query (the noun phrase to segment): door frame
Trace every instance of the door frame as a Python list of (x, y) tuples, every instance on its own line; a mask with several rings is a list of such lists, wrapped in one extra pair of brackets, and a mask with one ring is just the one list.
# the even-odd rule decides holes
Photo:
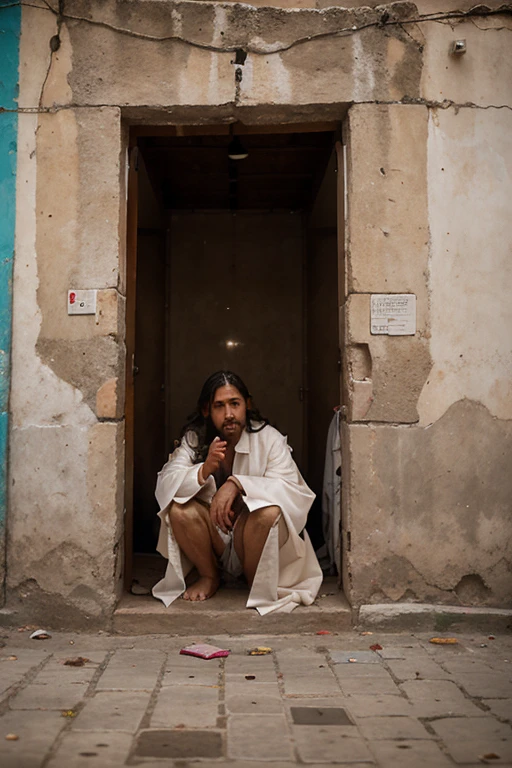
[(125, 591), (129, 591), (132, 585), (133, 569), (133, 499), (134, 477), (134, 408), (135, 344), (137, 249), (138, 205), (138, 149), (136, 139), (131, 131), (128, 149), (127, 215), (126, 224), (126, 307), (125, 330), (126, 363), (125, 370), (125, 461), (124, 484), (124, 565), (123, 580)]
[[(145, 136), (170, 136), (185, 135), (184, 131), (189, 130), (201, 135), (223, 132), (229, 134), (230, 126), (211, 119), (208, 123), (192, 124), (191, 126), (138, 124), (129, 126), (127, 183), (126, 236), (126, 316), (125, 322), (126, 358), (125, 391), (125, 461), (124, 484), (124, 563), (123, 580), (125, 592), (131, 589), (133, 575), (133, 541), (134, 511), (133, 499), (134, 479), (134, 398), (135, 355), (137, 248), (138, 198), (138, 138)], [(335, 147), (338, 165), (338, 197), (337, 201), (338, 219), (337, 235), (338, 241), (338, 268), (339, 294), (338, 305), (341, 319), (343, 313), (346, 292), (345, 243), (346, 168), (344, 146), (337, 140)], [(255, 133), (259, 134), (285, 132), (292, 126), (296, 132), (323, 131), (339, 131), (346, 117), (346, 108), (338, 120), (299, 123), (267, 122), (262, 125), (237, 123), (237, 132), (241, 134)], [(339, 571), (339, 587), (347, 586), (343, 564), (346, 560), (344, 549), (344, 540), (342, 536), (341, 567)], [(346, 519), (347, 497), (342, 485), (340, 520)], [(343, 367), (340, 376), (340, 405), (344, 405), (343, 398), (345, 390)], [(340, 321), (338, 335), (341, 353), (343, 345), (343, 327)], [(304, 383), (307, 387), (307, 378)]]

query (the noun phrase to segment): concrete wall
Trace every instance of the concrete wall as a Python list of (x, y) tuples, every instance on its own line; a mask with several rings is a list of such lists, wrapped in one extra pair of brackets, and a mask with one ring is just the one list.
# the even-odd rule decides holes
[[(510, 454), (509, 368), (510, 352), (509, 294), (504, 209), (511, 196), (510, 108), (511, 102), (510, 15), (447, 18), (452, 2), (397, 3), (377, 8), (284, 9), (215, 3), (179, 3), (64, 0), (60, 15), (40, 0), (23, 9), (20, 66), (16, 257), (14, 283), (13, 384), (11, 399), (11, 495), (8, 522), (8, 606), (35, 621), (38, 614), (57, 623), (101, 622), (110, 614), (120, 589), (123, 475), (125, 164), (128, 123), (200, 123), (235, 119), (255, 123), (343, 118), (347, 111), (347, 295), (342, 306), (348, 414), (344, 432), (344, 504), (345, 588), (353, 603), (413, 598), (506, 605), (511, 593), (509, 534), (510, 476), (503, 463)], [(418, 319), (415, 337), (370, 336), (369, 303), (372, 292), (413, 292), (417, 295)], [(66, 290), (72, 288), (98, 288), (99, 308), (96, 316), (67, 317)], [(454, 38), (466, 38), (468, 53), (456, 58), (447, 51)], [(244, 65), (233, 64), (237, 47), (248, 53)]]
[[(49, 12), (24, 8), (20, 55), (19, 146), (13, 329), (13, 364), (11, 397), (10, 484), (7, 566), (7, 605), (20, 618), (64, 624), (103, 622), (110, 613), (119, 594), (122, 559), (123, 467), (122, 383), (124, 379), (124, 312), (120, 264), (124, 257), (123, 221), (125, 201), (120, 110), (116, 107), (59, 110), (49, 113), (38, 107), (51, 56), (48, 42), (58, 31), (57, 19)], [(98, 288), (97, 315), (67, 317), (67, 288)], [(65, 80), (58, 85), (67, 93)]]
[[(426, 97), (450, 100), (436, 105), (353, 106), (349, 119), (349, 294), (346, 307), (347, 377), (350, 391), (349, 421), (368, 422), (345, 426), (345, 445), (351, 457), (345, 472), (347, 487), (344, 514), (345, 544), (349, 550), (346, 576), (355, 604), (369, 601), (414, 600), (483, 605), (509, 605), (512, 593), (510, 517), (512, 493), (510, 466), (512, 429), (511, 424), (512, 318), (509, 298), (512, 279), (508, 226), (512, 177), (511, 115), (502, 78), (506, 76), (510, 92), (509, 60), (499, 63), (488, 47), (501, 41), (496, 30), (475, 35), (473, 25), (460, 26), (456, 34), (468, 40), (467, 58), (440, 63), (453, 35), (443, 27), (430, 32), (421, 88)], [(417, 334), (413, 337), (371, 336), (368, 325), (370, 292), (415, 292), (418, 301)], [(451, 100), (468, 102), (466, 106), (451, 106)], [(490, 81), (501, 67), (495, 87)]]
[[(304, 246), (301, 216), (290, 213), (176, 213), (171, 217), (170, 232), (169, 380), (170, 418), (169, 433), (172, 439), (178, 437), (187, 417), (194, 409), (203, 383), (213, 371), (223, 369), (234, 370), (245, 381), (262, 413), (288, 437), (298, 462), (302, 463), (303, 435), (303, 407), (299, 397), (299, 389), (303, 384), (302, 358), (303, 352), (303, 300), (302, 291)], [(230, 340), (237, 346), (227, 346)]]

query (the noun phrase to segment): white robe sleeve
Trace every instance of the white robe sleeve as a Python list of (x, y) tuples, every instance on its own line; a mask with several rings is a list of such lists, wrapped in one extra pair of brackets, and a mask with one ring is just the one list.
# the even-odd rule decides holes
[(215, 481), (211, 475), (203, 485), (199, 484), (198, 473), (203, 464), (194, 464), (194, 450), (184, 437), (180, 446), (175, 449), (169, 460), (158, 474), (155, 494), (161, 510), (165, 509), (172, 501), (182, 504), (186, 503), (192, 498), (200, 494), (201, 498), (210, 498), (215, 492)]
[(185, 577), (192, 565), (181, 551), (170, 529), (167, 512), (172, 501), (183, 504), (196, 496), (210, 503), (216, 489), (213, 477), (209, 477), (203, 485), (199, 483), (198, 472), (202, 464), (194, 464), (194, 450), (185, 437), (169, 458), (169, 460), (158, 474), (155, 493), (160, 509), (158, 515), (161, 519), (157, 551), (169, 560), (164, 578), (154, 586), (152, 592), (155, 597), (162, 600), (167, 607), (185, 590)]

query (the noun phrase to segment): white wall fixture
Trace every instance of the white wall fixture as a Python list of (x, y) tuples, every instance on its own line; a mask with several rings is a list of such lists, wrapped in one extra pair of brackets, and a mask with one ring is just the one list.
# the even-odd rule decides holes
[(412, 294), (371, 294), (371, 334), (402, 335), (416, 335), (416, 295)]
[(97, 289), (87, 290), (68, 289), (67, 306), (68, 315), (75, 315), (96, 314)]

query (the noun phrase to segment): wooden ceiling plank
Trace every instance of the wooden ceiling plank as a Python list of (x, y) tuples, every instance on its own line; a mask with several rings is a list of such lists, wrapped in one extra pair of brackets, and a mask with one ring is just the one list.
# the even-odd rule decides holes
[[(211, 136), (218, 135), (227, 137), (230, 133), (230, 124), (202, 124), (200, 125), (137, 125), (130, 128), (131, 135), (135, 138), (142, 137)], [(254, 125), (246, 125), (240, 122), (233, 123), (233, 135), (270, 134), (287, 134), (329, 132), (338, 131), (341, 123), (337, 121), (321, 121), (317, 122), (276, 124)]]

